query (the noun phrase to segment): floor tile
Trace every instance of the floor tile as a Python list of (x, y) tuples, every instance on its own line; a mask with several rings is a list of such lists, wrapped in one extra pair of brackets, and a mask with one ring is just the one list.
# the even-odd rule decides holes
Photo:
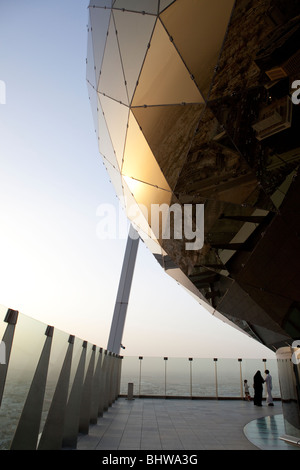
[(241, 400), (187, 400), (149, 398), (143, 399), (136, 399), (131, 401), (119, 398), (98, 421), (97, 425), (91, 426), (89, 436), (79, 436), (77, 449), (82, 450), (175, 450), (245, 450), (272, 449), (299, 450), (293, 446), (287, 444), (279, 439), (280, 435), (284, 434), (281, 403), (277, 402), (274, 408), (264, 406), (260, 408), (254, 407), (252, 403), (245, 402)]

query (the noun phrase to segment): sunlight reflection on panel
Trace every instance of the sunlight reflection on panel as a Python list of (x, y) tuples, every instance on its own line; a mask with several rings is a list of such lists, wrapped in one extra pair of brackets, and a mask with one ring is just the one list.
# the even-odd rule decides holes
[(153, 154), (132, 113), (130, 113), (126, 144), (124, 155), (124, 161), (122, 169), (122, 175), (130, 177), (156, 186), (170, 191), (170, 188), (161, 171)]

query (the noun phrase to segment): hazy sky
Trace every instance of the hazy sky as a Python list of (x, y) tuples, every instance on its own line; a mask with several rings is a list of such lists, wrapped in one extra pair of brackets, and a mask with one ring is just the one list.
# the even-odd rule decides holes
[[(97, 208), (102, 204), (115, 204), (118, 211), (118, 201), (99, 154), (87, 91), (85, 70), (88, 12), (88, 0), (0, 0), (0, 79), (6, 86), (6, 103), (0, 106), (0, 303), (41, 321), (106, 348), (126, 242), (126, 238), (106, 241), (97, 238)], [(180, 286), (164, 273), (144, 244), (140, 242), (123, 340), (126, 350), (122, 353), (129, 356), (218, 357), (275, 357), (271, 351), (210, 315)]]

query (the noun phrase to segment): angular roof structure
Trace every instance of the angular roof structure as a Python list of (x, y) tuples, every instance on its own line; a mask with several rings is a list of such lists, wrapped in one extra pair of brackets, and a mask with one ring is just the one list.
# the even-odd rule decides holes
[[(91, 0), (89, 7), (87, 82), (99, 149), (117, 194), (135, 228), (164, 270), (190, 291), (207, 310), (234, 325), (270, 348), (276, 348), (300, 337), (300, 210), (299, 140), (300, 108), (292, 97), (294, 83), (300, 76), (300, 7), (296, 0), (131, 0)], [(196, 207), (204, 207), (203, 240), (199, 249), (186, 249), (187, 236), (177, 237), (171, 229), (170, 236), (164, 237), (164, 226), (158, 230), (150, 216), (152, 207), (192, 207), (192, 227), (197, 226)]]

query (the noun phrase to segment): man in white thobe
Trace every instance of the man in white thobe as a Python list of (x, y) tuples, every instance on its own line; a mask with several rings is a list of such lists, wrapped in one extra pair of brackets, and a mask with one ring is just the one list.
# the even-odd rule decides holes
[(274, 406), (273, 402), (272, 391), (272, 377), (269, 372), (269, 370), (267, 370), (265, 371), (266, 379), (265, 377), (266, 389), (267, 393), (266, 402), (268, 406)]

